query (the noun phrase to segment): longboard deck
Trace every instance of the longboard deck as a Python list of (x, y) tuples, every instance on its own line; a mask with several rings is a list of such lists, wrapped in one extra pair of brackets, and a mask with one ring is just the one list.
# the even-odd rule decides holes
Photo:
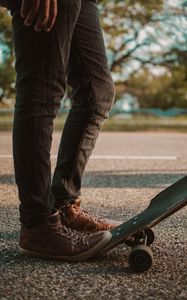
[(177, 211), (186, 205), (187, 205), (187, 175), (185, 177), (178, 181), (161, 192), (154, 197), (151, 201), (148, 207), (142, 212), (126, 222), (123, 223), (111, 231), (112, 237), (109, 243), (101, 252), (105, 252), (110, 249), (111, 249), (120, 244), (126, 241), (129, 237), (145, 228), (151, 228)]

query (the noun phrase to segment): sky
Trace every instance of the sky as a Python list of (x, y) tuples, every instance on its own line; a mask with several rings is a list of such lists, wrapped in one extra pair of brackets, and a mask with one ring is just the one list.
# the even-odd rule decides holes
[(0, 62), (2, 62), (2, 51), (0, 47)]

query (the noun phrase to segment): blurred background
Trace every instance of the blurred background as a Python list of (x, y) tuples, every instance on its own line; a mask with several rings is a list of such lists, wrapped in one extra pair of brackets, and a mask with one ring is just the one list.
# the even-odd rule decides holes
[[(115, 103), (110, 113), (109, 118), (105, 123), (103, 130), (123, 131), (130, 130), (174, 130), (187, 131), (187, 1), (175, 0), (153, 0), (149, 1), (143, 0), (99, 0), (98, 4), (109, 64), (116, 87), (116, 96)], [(0, 8), (0, 130), (10, 130), (12, 127), (12, 122), (15, 99), (15, 82), (14, 59), (11, 24), (11, 18), (6, 9)], [(70, 91), (68, 87), (66, 96), (62, 100), (62, 105), (55, 123), (55, 129), (61, 129), (63, 125), (70, 106), (70, 101), (69, 97)]]

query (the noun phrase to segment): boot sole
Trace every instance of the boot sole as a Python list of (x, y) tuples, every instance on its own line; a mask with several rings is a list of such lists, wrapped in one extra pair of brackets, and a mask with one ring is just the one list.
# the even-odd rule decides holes
[(18, 247), (20, 253), (25, 256), (35, 257), (44, 258), (49, 258), (57, 260), (68, 261), (74, 262), (79, 261), (85, 260), (90, 258), (96, 255), (100, 250), (104, 248), (109, 241), (110, 241), (112, 236), (111, 233), (106, 231), (105, 234), (105, 235), (101, 241), (92, 247), (92, 248), (85, 252), (77, 255), (71, 256), (57, 256), (44, 253), (36, 252), (31, 250), (25, 249), (19, 246)]

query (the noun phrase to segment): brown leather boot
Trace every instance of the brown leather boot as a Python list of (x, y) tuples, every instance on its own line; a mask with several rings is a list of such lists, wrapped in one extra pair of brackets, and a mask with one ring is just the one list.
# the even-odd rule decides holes
[(56, 211), (55, 213), (46, 218), (46, 220), (40, 225), (36, 227), (29, 229), (22, 226), (20, 236), (19, 245), (19, 249), (22, 254), (30, 256), (46, 258), (50, 258), (68, 261), (78, 261), (87, 259), (93, 256), (100, 250), (109, 242), (111, 238), (111, 234), (105, 231), (93, 234), (83, 233), (78, 232), (74, 230), (70, 229), (65, 226), (61, 224), (59, 211)]
[(74, 229), (81, 232), (92, 232), (110, 230), (120, 225), (122, 223), (116, 221), (99, 217), (96, 216), (86, 211), (81, 209), (80, 205), (81, 203), (80, 199), (76, 199), (73, 204), (72, 204), (68, 206), (63, 206), (60, 208), (61, 220), (62, 223), (70, 228)]

